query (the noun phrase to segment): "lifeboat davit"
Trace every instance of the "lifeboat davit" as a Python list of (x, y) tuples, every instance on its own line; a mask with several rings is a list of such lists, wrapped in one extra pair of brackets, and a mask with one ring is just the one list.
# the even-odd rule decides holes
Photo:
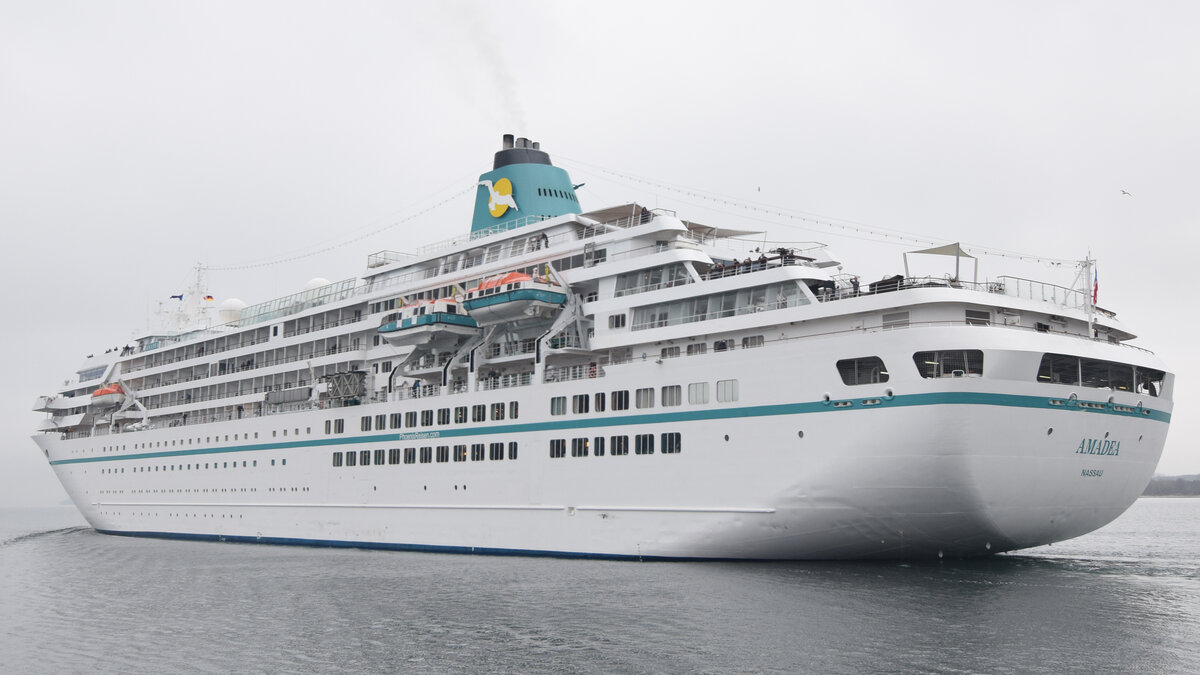
[(404, 306), (398, 311), (384, 316), (377, 331), (388, 343), (397, 346), (420, 345), (428, 345), (432, 343), (457, 342), (459, 338), (477, 334), (480, 330), (476, 322), (455, 299), (448, 298), (429, 301), (424, 301)]
[(532, 318), (551, 319), (560, 311), (567, 298), (566, 294), (560, 286), (548, 279), (540, 279), (517, 271), (484, 280), (478, 287), (468, 290), (463, 304), (468, 312), (481, 326), (518, 321)]
[(112, 383), (96, 390), (91, 394), (90, 407), (97, 409), (115, 407), (119, 406), (125, 400), (125, 394), (122, 387), (119, 383)]

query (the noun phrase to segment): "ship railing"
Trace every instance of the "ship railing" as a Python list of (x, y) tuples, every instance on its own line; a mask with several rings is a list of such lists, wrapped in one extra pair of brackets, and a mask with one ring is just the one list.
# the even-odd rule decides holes
[(216, 374), (194, 375), (173, 380), (158, 380), (151, 382), (143, 382), (139, 388), (139, 393), (145, 393), (151, 389), (227, 375), (317, 358), (345, 353), (362, 349), (347, 345), (334, 347), (295, 354), (273, 359), (259, 359), (251, 357), (239, 363), (219, 365)]
[(1088, 294), (1084, 291), (1064, 287), (1047, 283), (1009, 276), (1001, 276), (997, 278), (1003, 286), (999, 291), (1008, 296), (1045, 302), (1069, 308), (1083, 309), (1088, 306)]
[(568, 366), (546, 367), (543, 381), (547, 383), (564, 382), (605, 377), (606, 373), (604, 368), (595, 364), (577, 364)]
[(638, 286), (621, 289), (614, 292), (614, 297), (620, 297), (684, 285), (693, 283), (693, 279), (687, 275), (671, 279), (658, 282), (643, 284)]
[(481, 379), (476, 382), (476, 391), (488, 391), (527, 386), (533, 383), (533, 373), (529, 372), (523, 373), (509, 373)]
[(581, 349), (583, 348), (582, 340), (578, 334), (574, 331), (574, 328), (568, 328), (551, 338), (547, 344), (550, 349), (564, 349), (568, 348)]
[(412, 400), (430, 397), (440, 396), (443, 388), (439, 385), (419, 384), (415, 386), (399, 387), (393, 390), (392, 397), (396, 400)]

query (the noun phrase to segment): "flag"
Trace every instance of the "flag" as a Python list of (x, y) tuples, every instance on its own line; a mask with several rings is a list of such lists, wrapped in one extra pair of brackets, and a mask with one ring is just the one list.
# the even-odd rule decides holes
[(214, 297), (211, 295), (206, 295), (202, 298), (206, 301), (213, 301)]
[(171, 294), (170, 299), (177, 299), (181, 301), (183, 300), (184, 296), (183, 294), (179, 294), (177, 295), (172, 295)]
[(1098, 270), (1094, 270), (1094, 274), (1093, 295), (1092, 300), (1094, 306), (1097, 302), (1098, 294)]

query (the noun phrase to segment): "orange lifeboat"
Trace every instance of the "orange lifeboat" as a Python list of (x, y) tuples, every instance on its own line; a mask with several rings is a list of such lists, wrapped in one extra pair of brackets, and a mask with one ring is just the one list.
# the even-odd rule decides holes
[(113, 383), (95, 390), (91, 395), (91, 406), (97, 408), (104, 408), (119, 405), (124, 399), (125, 393), (119, 383)]

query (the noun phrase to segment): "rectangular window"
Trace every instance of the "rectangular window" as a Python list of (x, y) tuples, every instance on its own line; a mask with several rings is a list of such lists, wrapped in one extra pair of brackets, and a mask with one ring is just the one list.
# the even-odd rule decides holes
[(557, 396), (551, 398), (550, 414), (557, 416), (566, 414), (566, 396)]
[(883, 383), (889, 381), (889, 374), (882, 360), (876, 356), (839, 360), (836, 365), (841, 378), (846, 385), (857, 385)]
[(445, 425), (450, 423), (451, 413), (450, 408), (440, 408), (437, 413), (439, 425)]
[(501, 402), (499, 403), (493, 403), (491, 406), (491, 419), (494, 421), (500, 421), (505, 419), (505, 404)]
[(467, 447), (464, 443), (459, 445), (455, 445), (453, 451), (453, 461), (458, 462), (465, 462), (467, 458)]
[(517, 401), (509, 401), (509, 415), (510, 419), (518, 419), (519, 406)]
[(882, 316), (882, 329), (888, 330), (908, 327), (910, 322), (910, 311), (900, 311), (902, 312), (884, 313)]
[(456, 424), (461, 424), (467, 422), (467, 406), (460, 406), (455, 408), (454, 416), (454, 420)]
[(681, 448), (681, 434), (677, 432), (665, 432), (661, 434), (661, 452), (664, 454), (676, 454), (680, 452)]
[(345, 466), (356, 466), (357, 462), (357, 453), (353, 451), (347, 451), (345, 454)]
[(433, 410), (429, 409), (421, 411), (421, 426), (433, 426)]
[(573, 438), (571, 441), (571, 457), (584, 457), (588, 456), (589, 443), (587, 438)]
[(635, 454), (639, 455), (650, 454), (654, 453), (654, 434), (640, 434), (635, 437)]
[(420, 463), (431, 463), (432, 459), (432, 446), (425, 446), (420, 448)]
[(663, 407), (671, 407), (681, 405), (682, 401), (682, 390), (680, 385), (668, 385), (661, 388), (661, 403)]
[(610, 455), (615, 456), (628, 455), (628, 436), (614, 436), (610, 437)]
[(686, 352), (688, 356), (703, 354), (705, 354), (707, 350), (707, 343), (694, 343), (687, 345)]
[(331, 420), (326, 420), (325, 423), (325, 434), (328, 434), (327, 435), (331, 433)]
[(679, 357), (680, 355), (680, 346), (667, 346), (660, 349), (660, 358), (665, 359)]
[(401, 455), (399, 448), (390, 448), (388, 451), (388, 464), (391, 465), (399, 464)]
[(716, 393), (718, 402), (735, 402), (739, 400), (739, 381), (736, 379), (721, 380), (716, 383)]
[(344, 433), (345, 424), (344, 426), (345, 419), (341, 418), (334, 420), (334, 434), (340, 434)]
[(594, 407), (596, 412), (605, 412), (606, 396), (603, 392), (599, 392), (594, 395)]
[(518, 453), (518, 443), (514, 441), (508, 442), (508, 460), (516, 460)]
[(486, 421), (486, 405), (482, 404), (479, 404), (472, 406), (472, 422), (481, 422)]
[(593, 439), (593, 453), (595, 457), (604, 456), (605, 452), (605, 437), (601, 436), (598, 436)]
[(654, 401), (654, 388), (641, 388), (636, 390), (636, 406), (638, 409), (653, 408), (655, 404)]
[(584, 414), (589, 412), (589, 405), (590, 397), (586, 394), (582, 394), (578, 395), (574, 395), (572, 399), (572, 412), (576, 414)]
[(967, 309), (965, 312), (966, 325), (977, 325), (986, 326), (991, 324), (991, 312), (984, 310), (977, 310)]
[(707, 404), (709, 401), (709, 389), (707, 381), (699, 383), (693, 383), (689, 384), (688, 393), (688, 400), (689, 404)]
[(550, 458), (561, 458), (565, 456), (565, 451), (566, 443), (564, 439), (552, 439), (550, 442)]
[(361, 417), (360, 425), (361, 431), (371, 431), (372, 427), (370, 415)]
[(417, 426), (418, 416), (416, 411), (410, 411), (405, 413), (404, 414), (405, 422), (405, 426), (409, 428), (415, 427)]
[(371, 454), (369, 450), (361, 450), (359, 453), (359, 465), (367, 466), (371, 464)]
[(981, 376), (983, 372), (983, 352), (979, 350), (944, 350), (938, 351), (915, 352), (913, 358), (918, 371), (923, 378), (962, 377), (967, 375), (976, 376)]
[(613, 391), (611, 394), (611, 407), (613, 411), (627, 410), (629, 407), (629, 393), (626, 389), (619, 391)]
[(415, 464), (416, 455), (415, 448), (410, 447), (404, 449), (404, 464)]
[(504, 460), (504, 442), (495, 442), (489, 444), (489, 460)]
[(383, 465), (385, 462), (385, 453), (384, 449), (375, 449), (374, 452), (374, 465)]
[(485, 446), (481, 443), (472, 444), (471, 451), (471, 457), (472, 461), (480, 461), (484, 460), (485, 454)]
[(390, 428), (395, 429), (402, 427), (402, 413), (392, 413), (390, 416)]
[(332, 465), (335, 467), (339, 467), (343, 465), (343, 454), (341, 451), (332, 453)]
[(437, 446), (436, 451), (436, 462), (441, 463), (449, 462), (449, 446)]
[(760, 335), (753, 336), (742, 337), (742, 348), (746, 349), (762, 347), (764, 344), (764, 336)]
[(375, 417), (375, 430), (382, 430), (386, 429), (386, 415), (382, 414), (377, 414)]
[(626, 323), (626, 314), (622, 313), (623, 314), (616, 314), (608, 316), (608, 324), (610, 329), (619, 329), (625, 327)]

